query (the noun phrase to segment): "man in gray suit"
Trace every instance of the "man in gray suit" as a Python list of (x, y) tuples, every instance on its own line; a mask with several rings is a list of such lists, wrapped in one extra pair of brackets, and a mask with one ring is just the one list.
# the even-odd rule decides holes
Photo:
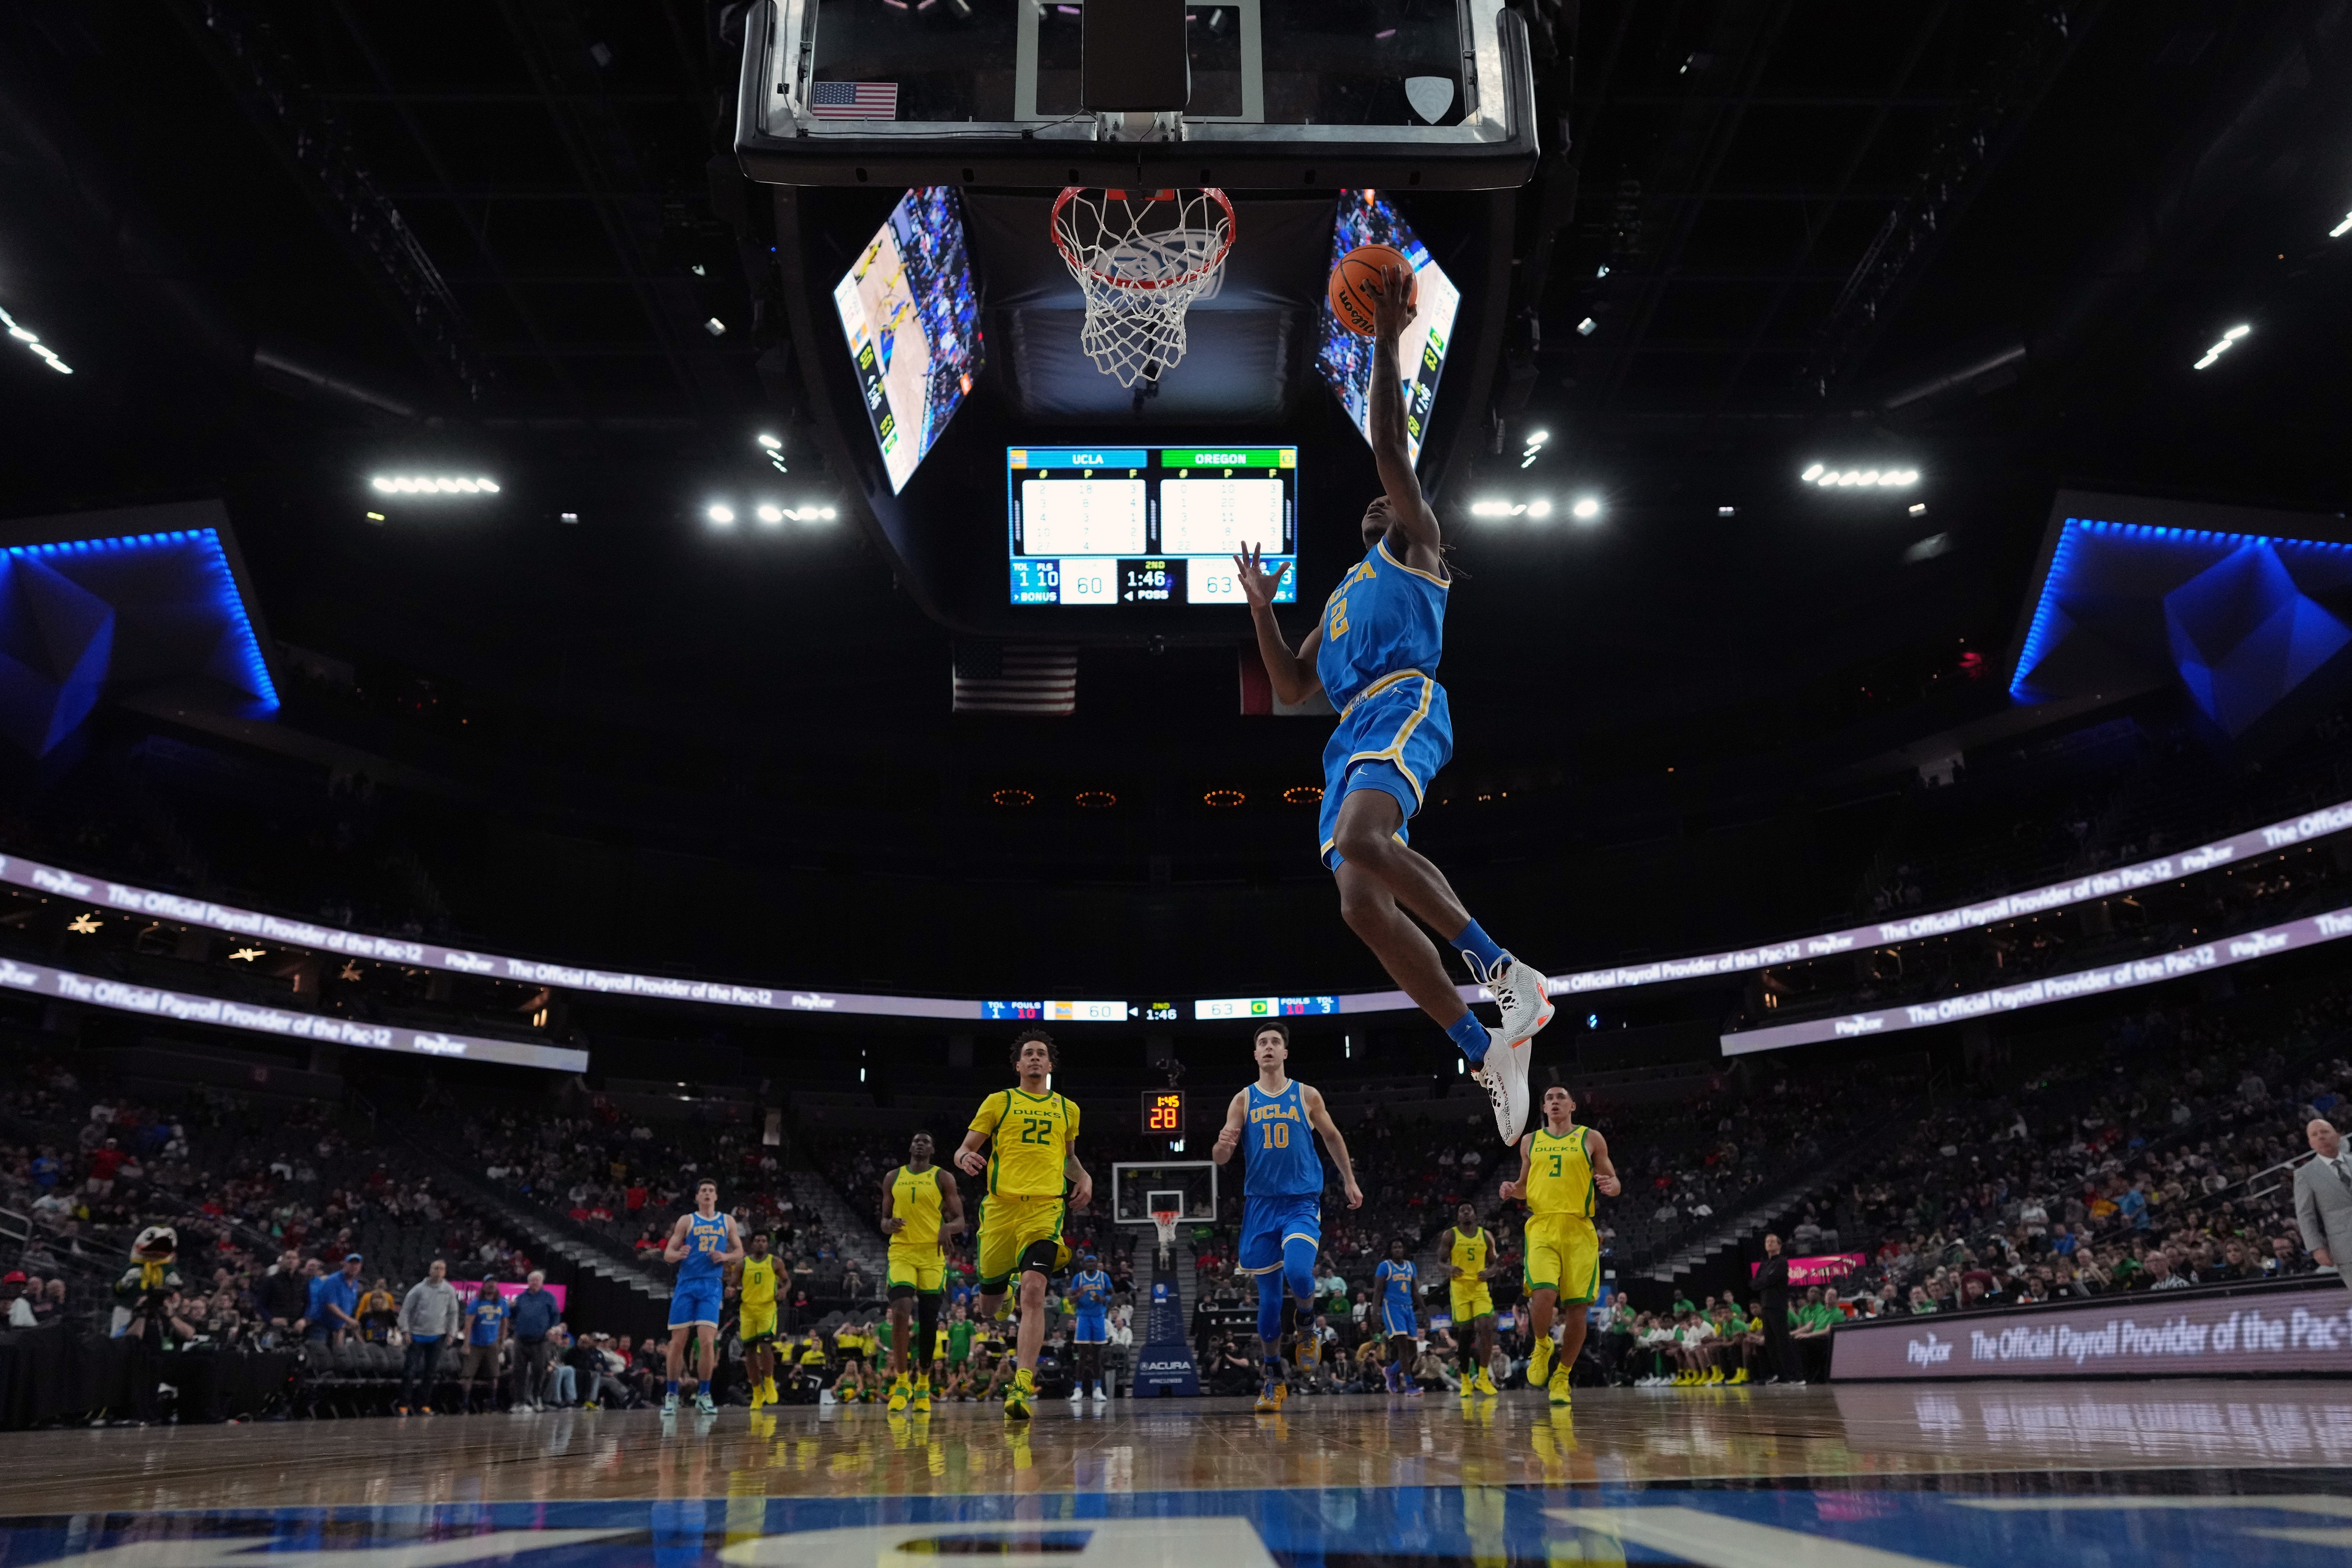
[(2325, 1119), (2314, 1119), (2306, 1125), (2307, 1139), (2315, 1157), (2296, 1169), (2294, 1180), (2294, 1207), (2303, 1241), (2319, 1266), (2336, 1266), (2347, 1285), (2352, 1285), (2352, 1154), (2335, 1126)]

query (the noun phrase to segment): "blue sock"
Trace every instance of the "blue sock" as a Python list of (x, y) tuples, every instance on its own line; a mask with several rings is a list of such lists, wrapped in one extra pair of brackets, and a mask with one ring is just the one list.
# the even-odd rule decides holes
[(672, 1378), (667, 1382), (666, 1388), (667, 1395), (674, 1399), (678, 1394), (679, 1386), (677, 1380)]
[(1280, 1274), (1271, 1272), (1256, 1275), (1259, 1292), (1257, 1320), (1257, 1329), (1260, 1339), (1270, 1343), (1279, 1337), (1281, 1330), (1281, 1311), (1283, 1297), (1283, 1284)]
[(1483, 981), (1498, 973), (1510, 956), (1483, 929), (1474, 918), (1452, 938), (1451, 945), (1465, 956), (1476, 977)]
[(710, 1381), (706, 1378), (699, 1380), (698, 1387), (698, 1396), (708, 1398), (710, 1389)]
[(1465, 1011), (1460, 1019), (1445, 1031), (1472, 1064), (1482, 1062), (1491, 1041), (1489, 1032), (1472, 1012)]

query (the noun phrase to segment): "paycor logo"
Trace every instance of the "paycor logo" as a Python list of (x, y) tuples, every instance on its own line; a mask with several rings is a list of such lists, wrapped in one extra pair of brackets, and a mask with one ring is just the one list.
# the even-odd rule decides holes
[(1913, 1339), (1906, 1343), (1906, 1360), (1909, 1364), (1925, 1367), (1936, 1365), (1950, 1361), (1955, 1343), (1939, 1340), (1931, 1331), (1922, 1339)]

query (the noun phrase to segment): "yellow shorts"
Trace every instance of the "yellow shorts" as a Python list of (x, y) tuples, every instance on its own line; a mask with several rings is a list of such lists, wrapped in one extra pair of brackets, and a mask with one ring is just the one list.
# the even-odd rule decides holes
[(999, 1293), (1021, 1264), (1024, 1253), (1034, 1243), (1050, 1242), (1054, 1248), (1055, 1270), (1066, 1264), (1070, 1254), (1062, 1236), (1066, 1209), (1065, 1199), (1059, 1196), (993, 1195), (982, 1200), (978, 1228), (976, 1268), (980, 1291), (992, 1294)]
[(741, 1309), (739, 1333), (743, 1343), (750, 1344), (773, 1337), (776, 1332), (777, 1315), (775, 1305), (772, 1302), (764, 1304), (745, 1304)]
[(1558, 1303), (1567, 1305), (1592, 1302), (1599, 1296), (1600, 1250), (1597, 1233), (1591, 1220), (1577, 1215), (1532, 1216), (1526, 1226), (1525, 1282), (1528, 1291), (1556, 1290)]
[(1458, 1281), (1449, 1281), (1449, 1295), (1453, 1320), (1458, 1324), (1469, 1322), (1477, 1317), (1493, 1314), (1495, 1311), (1488, 1285), (1483, 1281), (1467, 1283)]
[(943, 1251), (935, 1246), (928, 1249), (904, 1250), (893, 1246), (887, 1253), (886, 1287), (911, 1286), (918, 1293), (935, 1294), (942, 1290), (944, 1269)]

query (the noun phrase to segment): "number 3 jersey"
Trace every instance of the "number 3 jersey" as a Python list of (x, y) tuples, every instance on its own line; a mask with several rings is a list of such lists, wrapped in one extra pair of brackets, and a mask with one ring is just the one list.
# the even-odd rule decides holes
[(1566, 1134), (1554, 1134), (1541, 1127), (1531, 1135), (1526, 1197), (1531, 1227), (1538, 1221), (1555, 1221), (1566, 1218), (1589, 1220), (1594, 1212), (1595, 1196), (1592, 1169), (1587, 1147), (1587, 1129), (1573, 1124)]

